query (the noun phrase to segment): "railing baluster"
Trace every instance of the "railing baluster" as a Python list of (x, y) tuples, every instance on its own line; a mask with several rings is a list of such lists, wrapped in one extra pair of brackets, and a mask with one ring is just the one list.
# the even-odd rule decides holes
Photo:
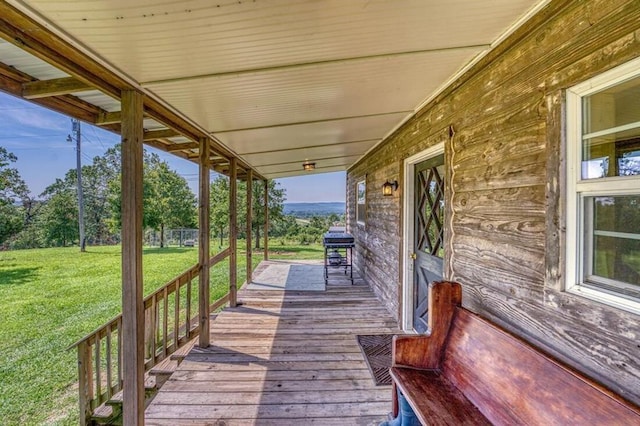
[(117, 375), (117, 391), (121, 390), (123, 381), (122, 374), (122, 358), (123, 354), (122, 347), (122, 318), (121, 316), (116, 319), (117, 337), (117, 352), (118, 350), (117, 357), (118, 362)]
[(151, 357), (152, 361), (151, 365), (155, 365), (156, 361), (157, 347), (156, 349), (157, 343), (157, 300), (156, 293), (152, 295), (150, 310), (151, 311), (150, 316), (151, 323), (149, 324), (150, 336), (151, 340), (150, 344), (151, 350)]
[(167, 356), (168, 351), (167, 350), (168, 328), (168, 291), (166, 286), (163, 291), (163, 330), (162, 349), (163, 359)]
[(179, 341), (180, 319), (180, 282), (178, 279), (176, 282), (176, 287), (174, 295), (175, 304), (174, 305), (174, 344), (173, 351), (177, 350), (179, 346)]
[(96, 397), (98, 401), (97, 404), (102, 403), (102, 391), (101, 360), (101, 346), (102, 342), (98, 334), (94, 348), (95, 348), (94, 365), (95, 363)]
[[(145, 298), (145, 348), (148, 359), (144, 365), (148, 370), (160, 359), (164, 359), (199, 332), (197, 319), (192, 318), (193, 297), (198, 293), (193, 291), (193, 280), (198, 277), (200, 265), (195, 265)], [(89, 334), (72, 346), (77, 347), (78, 357), (80, 424), (89, 424), (95, 408), (121, 390), (123, 381), (122, 374), (122, 316), (119, 315), (95, 331)], [(210, 267), (229, 257), (230, 252), (228, 248), (209, 259)], [(211, 305), (216, 309), (228, 302), (228, 294)], [(169, 314), (169, 295), (174, 295), (174, 315)], [(185, 301), (180, 301), (181, 287), (186, 286)], [(168, 344), (169, 330), (173, 331), (173, 340), (171, 345)], [(184, 303), (185, 317), (181, 323), (181, 307)], [(106, 379), (106, 387), (103, 394), (103, 374)], [(182, 339), (179, 331), (184, 325), (184, 334)], [(174, 319), (174, 325), (170, 328), (169, 319)], [(106, 366), (102, 367), (103, 355)], [(162, 318), (160, 313), (162, 308)], [(114, 375), (116, 380), (114, 385)]]
[(113, 394), (112, 391), (112, 353), (111, 355), (112, 349), (112, 327), (108, 326), (106, 330), (107, 334), (106, 335), (106, 370), (107, 390), (107, 394), (106, 396), (107, 400), (110, 399)]
[(185, 308), (186, 312), (185, 319), (185, 333), (186, 341), (190, 340), (191, 336), (191, 323), (190, 319), (191, 315), (191, 288), (192, 274), (190, 273), (188, 278), (186, 292), (186, 299)]

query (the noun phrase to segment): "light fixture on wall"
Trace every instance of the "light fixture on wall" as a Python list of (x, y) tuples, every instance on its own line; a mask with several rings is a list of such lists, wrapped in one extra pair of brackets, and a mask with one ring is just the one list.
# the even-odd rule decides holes
[(302, 165), (304, 171), (313, 171), (315, 168), (315, 163), (313, 162), (305, 161)]
[(397, 180), (392, 181), (391, 183), (388, 179), (383, 185), (382, 187), (384, 196), (389, 196), (393, 195), (393, 191), (397, 190), (398, 188), (398, 184)]

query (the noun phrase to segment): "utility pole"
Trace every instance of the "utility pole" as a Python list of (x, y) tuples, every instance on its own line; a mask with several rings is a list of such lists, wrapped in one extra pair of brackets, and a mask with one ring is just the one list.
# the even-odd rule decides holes
[[(77, 185), (78, 207), (79, 238), (80, 252), (86, 252), (86, 243), (84, 221), (84, 202), (82, 185), (81, 160), (81, 130), (80, 121), (76, 119), (72, 119), (72, 130), (75, 134), (76, 148), (77, 172)], [(67, 140), (72, 143), (73, 139), (69, 134)]]

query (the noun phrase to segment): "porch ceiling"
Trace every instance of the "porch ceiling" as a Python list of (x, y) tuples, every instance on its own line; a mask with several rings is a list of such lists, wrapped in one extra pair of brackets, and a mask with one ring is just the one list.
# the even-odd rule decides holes
[[(318, 172), (345, 170), (396, 129), (470, 63), (495, 45), (501, 37), (548, 0), (395, 0), (354, 0), (224, 1), (194, 0), (190, 1), (112, 0), (105, 2), (90, 1), (10, 0), (11, 4), (126, 81), (134, 85), (225, 146), (267, 179), (302, 174), (302, 161), (315, 161)], [(37, 79), (47, 80), (71, 75), (11, 45), (16, 43), (4, 33), (5, 42), (0, 42), (0, 62)], [(76, 97), (109, 112), (117, 111), (120, 102), (97, 90), (74, 93)], [(167, 136), (155, 145), (196, 159), (197, 146), (183, 144), (189, 139)], [(163, 129), (168, 125), (148, 119), (148, 130)]]

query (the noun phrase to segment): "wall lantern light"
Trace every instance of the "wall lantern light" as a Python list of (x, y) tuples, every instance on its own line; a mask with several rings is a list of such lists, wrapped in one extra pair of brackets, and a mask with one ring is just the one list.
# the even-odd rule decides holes
[(393, 195), (393, 191), (397, 190), (398, 188), (398, 183), (396, 179), (392, 182), (391, 182), (387, 180), (383, 185), (382, 187), (384, 196), (389, 196)]
[(304, 171), (313, 171), (315, 168), (315, 163), (313, 162), (305, 161), (302, 165)]

